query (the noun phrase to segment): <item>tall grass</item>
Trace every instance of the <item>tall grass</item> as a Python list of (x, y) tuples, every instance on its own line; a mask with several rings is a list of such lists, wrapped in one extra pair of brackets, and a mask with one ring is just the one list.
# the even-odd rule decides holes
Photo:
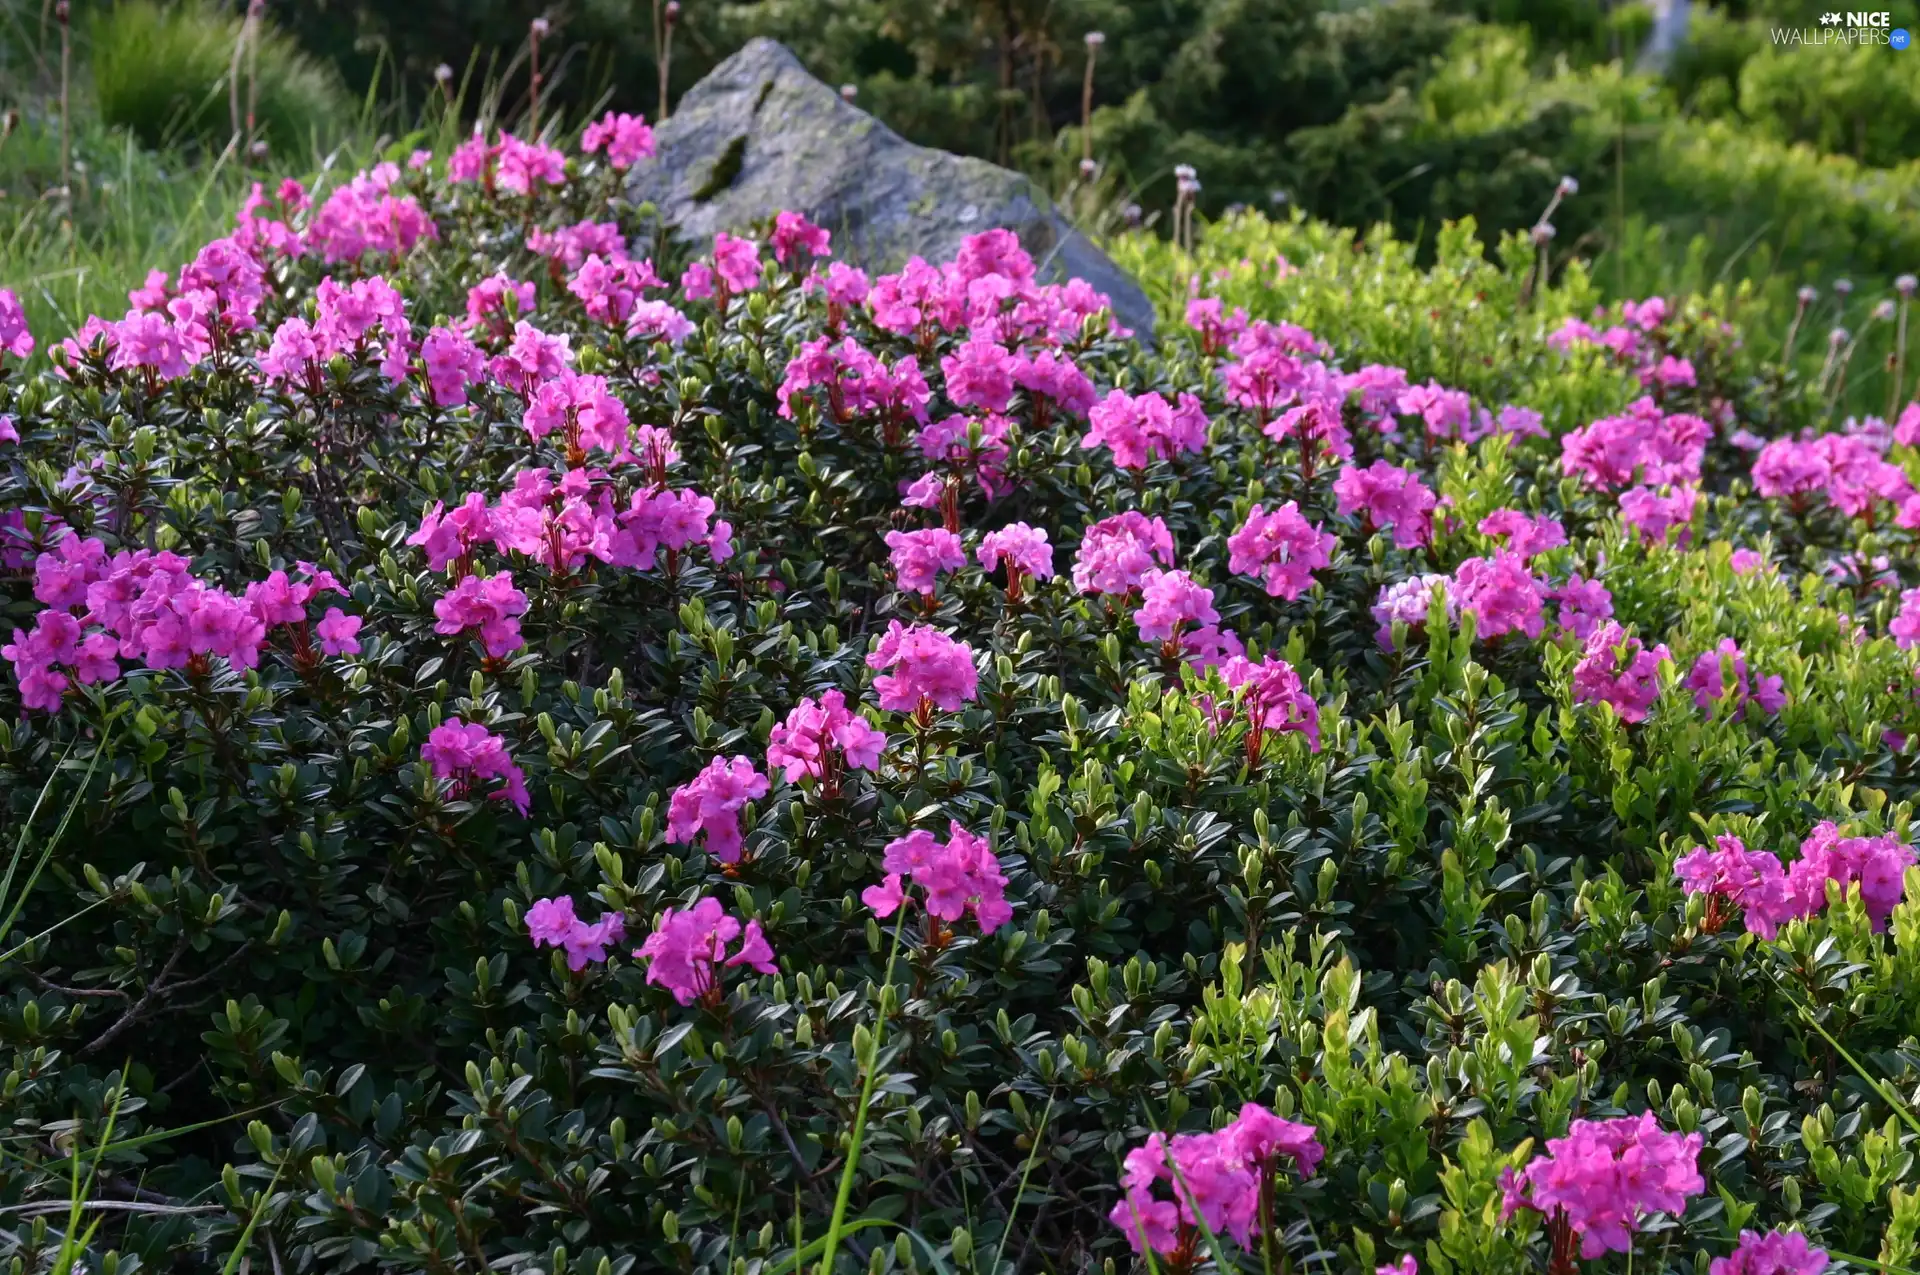
[(303, 54), (290, 36), (265, 23), (257, 23), (244, 59), (235, 58), (245, 29), (244, 19), (205, 0), (181, 0), (163, 5), (155, 0), (119, 0), (98, 12), (86, 29), (94, 95), (102, 122), (127, 129), (150, 149), (186, 145), (221, 150), (251, 114), (257, 122), (245, 142), (265, 141), (271, 150), (299, 153), (337, 141), (353, 115), (335, 71)]

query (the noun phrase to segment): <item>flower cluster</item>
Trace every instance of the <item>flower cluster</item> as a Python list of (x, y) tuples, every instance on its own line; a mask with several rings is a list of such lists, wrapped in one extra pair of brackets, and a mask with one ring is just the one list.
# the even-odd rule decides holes
[(747, 802), (766, 796), (770, 787), (767, 777), (758, 772), (750, 758), (738, 755), (728, 758), (717, 756), (691, 781), (676, 788), (670, 797), (666, 838), (668, 844), (691, 844), (699, 834), (704, 834), (706, 851), (717, 861), (728, 864), (740, 862), (743, 852), (741, 813)]
[(927, 598), (934, 593), (937, 576), (942, 571), (958, 570), (966, 566), (967, 556), (960, 537), (943, 528), (904, 532), (891, 530), (885, 537), (895, 575), (896, 587), (903, 592), (916, 592)]
[(990, 933), (1012, 919), (1012, 909), (1005, 899), (1006, 878), (986, 839), (970, 833), (956, 821), (950, 822), (948, 840), (942, 844), (932, 833), (922, 828), (887, 844), (883, 858), (884, 880), (862, 892), (862, 900), (881, 918), (891, 917), (906, 902), (905, 884), (910, 883), (922, 890), (928, 916), (944, 922), (958, 921), (970, 910), (983, 933)]
[(573, 901), (569, 896), (542, 898), (528, 908), (525, 918), (529, 938), (535, 947), (547, 946), (564, 951), (569, 968), (577, 973), (589, 964), (606, 960), (608, 948), (624, 939), (625, 919), (621, 912), (608, 911), (596, 922), (588, 923), (577, 919)]
[(1292, 602), (1314, 585), (1312, 573), (1328, 566), (1336, 539), (1302, 517), (1296, 502), (1289, 501), (1268, 513), (1262, 504), (1253, 504), (1243, 525), (1228, 538), (1230, 572), (1261, 577), (1267, 593)]
[(1784, 1231), (1758, 1232), (1743, 1229), (1734, 1250), (1728, 1257), (1712, 1259), (1708, 1275), (1819, 1275), (1829, 1266), (1829, 1256), (1825, 1251), (1812, 1245), (1803, 1233)]
[(1581, 660), (1575, 665), (1572, 682), (1574, 700), (1578, 703), (1608, 703), (1623, 722), (1642, 723), (1659, 693), (1659, 665), (1672, 657), (1664, 643), (1648, 649), (1637, 636), (1630, 636), (1617, 622), (1609, 621), (1594, 630), (1585, 643)]
[(1121, 1196), (1108, 1219), (1125, 1233), (1135, 1253), (1193, 1254), (1204, 1232), (1230, 1236), (1244, 1248), (1261, 1222), (1262, 1189), (1279, 1175), (1283, 1158), (1304, 1178), (1311, 1178), (1324, 1154), (1313, 1126), (1285, 1120), (1258, 1104), (1246, 1103), (1232, 1122), (1214, 1133), (1167, 1135), (1155, 1132), (1124, 1157)]
[[(458, 800), (483, 792), (492, 799), (506, 801), (523, 815), (529, 812), (531, 802), (523, 771), (511, 758), (503, 741), (480, 723), (469, 723), (456, 716), (433, 728), (421, 749), (421, 756), (436, 780), (451, 784), (450, 793)], [(490, 787), (497, 780), (499, 788)]]
[[(1129, 510), (1091, 524), (1085, 530), (1070, 573), (1075, 590), (1082, 593), (1122, 596), (1142, 586), (1148, 573), (1158, 566), (1171, 567), (1176, 561), (1171, 533), (1163, 519)], [(1916, 614), (1920, 616), (1920, 604), (1916, 604)]]
[(1438, 499), (1415, 473), (1378, 459), (1365, 468), (1350, 465), (1343, 468), (1332, 484), (1339, 514), (1346, 516), (1363, 515), (1368, 527), (1393, 530), (1396, 547), (1414, 550), (1426, 544), (1431, 536), (1432, 514)]
[[(307, 563), (298, 564), (299, 581), (277, 569), (236, 596), (191, 576), (187, 560), (169, 551), (131, 550), (110, 554), (103, 540), (68, 534), (34, 560), (34, 595), (46, 607), (36, 614), (32, 630), (13, 629), (13, 640), (0, 651), (13, 665), (25, 707), (57, 713), (70, 687), (111, 682), (122, 675), (122, 658), (155, 670), (187, 669), (216, 656), (238, 671), (256, 668), (273, 630), (288, 628), (296, 664), (309, 668), (317, 659), (309, 644), (309, 604), (326, 593), (347, 594), (331, 573)], [(357, 654), (360, 619), (331, 606), (312, 632), (321, 640), (321, 655)]]
[(1743, 717), (1749, 699), (1770, 715), (1779, 712), (1786, 702), (1783, 677), (1775, 675), (1750, 679), (1747, 662), (1737, 643), (1728, 637), (1697, 658), (1688, 676), (1687, 687), (1694, 692), (1695, 705), (1704, 712), (1717, 704), (1722, 705), (1721, 711), (1736, 721)]
[(1516, 631), (1534, 639), (1544, 632), (1544, 592), (1521, 554), (1504, 550), (1489, 558), (1468, 558), (1456, 570), (1449, 585), (1449, 599), (1455, 613), (1474, 615), (1476, 637), (1493, 639)]
[(904, 626), (894, 619), (866, 661), (869, 668), (885, 671), (873, 681), (881, 709), (924, 715), (935, 709), (952, 712), (976, 698), (978, 677), (972, 647), (926, 625)]
[(1706, 1188), (1696, 1163), (1704, 1142), (1701, 1133), (1681, 1134), (1664, 1131), (1650, 1112), (1639, 1116), (1599, 1120), (1575, 1119), (1565, 1137), (1547, 1140), (1545, 1154), (1535, 1157), (1522, 1171), (1503, 1171), (1503, 1217), (1524, 1206), (1564, 1222), (1578, 1239), (1580, 1256), (1590, 1260), (1609, 1252), (1630, 1252), (1633, 1233), (1646, 1215), (1661, 1213), (1677, 1216), (1685, 1211), (1686, 1201)]
[(1636, 485), (1697, 485), (1707, 442), (1712, 438), (1712, 426), (1695, 415), (1665, 413), (1652, 398), (1642, 398), (1633, 402), (1623, 416), (1604, 417), (1568, 432), (1561, 440), (1563, 472), (1581, 477), (1588, 485), (1605, 490), (1618, 490)]
[(718, 900), (705, 896), (687, 909), (666, 908), (653, 930), (632, 955), (647, 964), (646, 982), (665, 988), (680, 1006), (690, 1006), (697, 1000), (718, 1000), (720, 970), (743, 966), (770, 976), (778, 972), (773, 953), (756, 918), (743, 923), (726, 913)]
[(990, 572), (1004, 562), (1007, 575), (1009, 597), (1015, 601), (1022, 597), (1022, 579), (1045, 580), (1054, 577), (1053, 551), (1045, 530), (1023, 522), (1017, 522), (985, 535), (977, 552), (982, 568)]
[(781, 769), (788, 784), (796, 783), (803, 778), (815, 778), (829, 788), (846, 769), (877, 770), (886, 742), (886, 735), (848, 707), (839, 689), (826, 690), (818, 700), (806, 696), (772, 731), (767, 747), (767, 767)]
[(1238, 711), (1248, 721), (1248, 756), (1250, 764), (1258, 764), (1265, 736), (1270, 733), (1299, 733), (1305, 737), (1312, 752), (1320, 749), (1320, 707), (1306, 690), (1298, 672), (1284, 660), (1268, 654), (1258, 664), (1238, 654), (1219, 664), (1219, 673), (1226, 686), (1237, 693), (1232, 702), (1221, 705), (1221, 712)]
[(1142, 469), (1155, 460), (1172, 459), (1181, 453), (1199, 453), (1205, 447), (1209, 423), (1197, 398), (1190, 394), (1180, 394), (1176, 406), (1154, 391), (1134, 396), (1116, 388), (1088, 412), (1090, 428), (1081, 440), (1081, 447), (1090, 449), (1105, 446), (1111, 450), (1115, 465), (1132, 470)]

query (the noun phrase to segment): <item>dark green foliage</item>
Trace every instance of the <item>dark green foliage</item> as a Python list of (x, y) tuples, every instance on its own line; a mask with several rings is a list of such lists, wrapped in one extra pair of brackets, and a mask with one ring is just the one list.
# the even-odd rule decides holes
[[(1876, 935), (1855, 900), (1760, 943), (1680, 894), (1673, 858), (1721, 831), (1787, 855), (1821, 818), (1908, 838), (1920, 772), (1882, 731), (1920, 732), (1912, 655), (1884, 636), (1894, 601), (1827, 582), (1835, 555), (1888, 553), (1911, 585), (1913, 533), (1751, 498), (1744, 453), (1717, 437), (1690, 547), (1650, 547), (1624, 534), (1614, 502), (1565, 477), (1554, 441), (1465, 446), (1359, 431), (1358, 455), (1412, 464), (1452, 503), (1433, 547), (1406, 551), (1336, 510), (1328, 480), (1223, 401), (1219, 371), (1178, 323), (1193, 262), (1131, 246), (1170, 311), (1160, 353), (1089, 334), (1068, 346), (1098, 385), (1196, 393), (1214, 422), (1208, 448), (1131, 476), (1016, 397), (1003, 496), (963, 502), (968, 536), (1023, 518), (1050, 531), (1060, 575), (1017, 600), (972, 564), (945, 576), (927, 607), (891, 587), (883, 534), (925, 522), (899, 495), (928, 461), (814, 402), (777, 414), (781, 369), (826, 323), (824, 299), (778, 270), (671, 351), (596, 326), (525, 246), (528, 229), (616, 215), (643, 248), (651, 231), (592, 162), (542, 202), (401, 178), (442, 230), (405, 259), (335, 267), (396, 279), (422, 328), (497, 268), (540, 284), (540, 322), (684, 453), (668, 481), (709, 494), (737, 530), (738, 556), (558, 572), (500, 554), (530, 598), (525, 649), (498, 660), (434, 625), (449, 579), (406, 542), (428, 508), (566, 461), (555, 439), (530, 440), (515, 396), (490, 384), (469, 410), (430, 410), (359, 350), (322, 371), (317, 390), (262, 387), (232, 347), (172, 383), (94, 367), (0, 381), (22, 442), (0, 445), (0, 512), (190, 556), (195, 574), (235, 590), (305, 560), (338, 572), (366, 623), (361, 654), (302, 664), (280, 632), (257, 670), (216, 661), (75, 691), (58, 714), (21, 711), (12, 679), (0, 683), (0, 823), (30, 859), (69, 802), (76, 818), (15, 928), (0, 979), (8, 1206), (65, 1201), (73, 1149), (100, 1160), (92, 1197), (159, 1206), (111, 1213), (88, 1267), (218, 1270), (243, 1246), (252, 1271), (786, 1272), (828, 1226), (871, 1040), (882, 1075), (858, 1153), (837, 1271), (1100, 1271), (1132, 1261), (1108, 1222), (1121, 1155), (1153, 1129), (1210, 1130), (1250, 1099), (1314, 1124), (1330, 1154), (1317, 1176), (1286, 1191), (1275, 1269), (1365, 1271), (1408, 1252), (1441, 1273), (1521, 1275), (1545, 1257), (1536, 1222), (1498, 1219), (1498, 1175), (1576, 1117), (1644, 1112), (1705, 1136), (1709, 1193), (1642, 1235), (1634, 1269), (1703, 1275), (1741, 1226), (1800, 1225), (1830, 1247), (1912, 1266), (1920, 1242), (1906, 1099), (1920, 1083), (1920, 899)], [(1402, 241), (1241, 221), (1208, 246), (1208, 285), (1235, 303), (1313, 326), (1349, 368), (1377, 359), (1543, 415), (1554, 435), (1626, 407), (1641, 387), (1599, 354), (1552, 352), (1545, 336), (1598, 299), (1579, 264), (1539, 281), (1524, 241), (1487, 260), (1469, 226), (1445, 229), (1428, 270)], [(1488, 551), (1476, 519), (1502, 505), (1555, 514), (1573, 538), (1550, 568), (1600, 572), (1623, 620), (1688, 659), (1727, 635), (1788, 680), (1780, 715), (1704, 713), (1675, 685), (1641, 726), (1572, 698), (1572, 639), (1402, 633), (1383, 650), (1369, 609), (1383, 585)], [(892, 754), (839, 792), (781, 784), (744, 811), (749, 857), (730, 867), (664, 837), (670, 793), (715, 755), (763, 757), (771, 729), (802, 697), (833, 689), (872, 706), (871, 646), (890, 619), (929, 619), (976, 649), (978, 699), (919, 724), (885, 713)], [(1286, 734), (1249, 762), (1245, 722), (1137, 633), (1129, 602), (1077, 594), (1064, 577), (1087, 522), (1129, 508), (1160, 516), (1237, 633), (1296, 665), (1322, 712), (1322, 749)], [(1837, 410), (1754, 334), (1719, 327), (1741, 297), (1679, 298), (1664, 337), (1700, 374), (1666, 401), (1776, 434), (1839, 424)], [(995, 934), (906, 922), (900, 948), (860, 901), (894, 836), (952, 820), (994, 840), (1016, 917)], [(705, 895), (766, 927), (781, 973), (730, 973), (719, 1003), (678, 1006), (629, 953), (662, 912)], [(1313, 590), (1288, 603), (1229, 570), (1225, 544), (1255, 501), (1295, 500), (1340, 543)], [(527, 773), (532, 816), (434, 781), (420, 746), (451, 715), (488, 724)], [(551, 895), (627, 916), (631, 940), (579, 972), (526, 940), (527, 908)], [(312, 303), (316, 263), (278, 260), (254, 343)], [(920, 348), (853, 315), (847, 330), (890, 359), (918, 356), (935, 386), (952, 334)], [(8, 622), (39, 611), (27, 571), (0, 582)], [(1737, 576), (1728, 543), (1770, 550), (1780, 570)]]

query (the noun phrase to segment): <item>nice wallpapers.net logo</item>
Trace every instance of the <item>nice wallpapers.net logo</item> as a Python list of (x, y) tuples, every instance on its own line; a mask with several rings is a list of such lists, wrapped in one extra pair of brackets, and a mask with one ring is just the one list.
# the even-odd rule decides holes
[(1913, 40), (1907, 27), (1895, 26), (1892, 13), (1888, 11), (1854, 11), (1826, 10), (1821, 12), (1816, 26), (1805, 28), (1773, 28), (1771, 32), (1774, 45), (1829, 47), (1841, 48), (1865, 45), (1882, 45), (1897, 51), (1905, 51)]

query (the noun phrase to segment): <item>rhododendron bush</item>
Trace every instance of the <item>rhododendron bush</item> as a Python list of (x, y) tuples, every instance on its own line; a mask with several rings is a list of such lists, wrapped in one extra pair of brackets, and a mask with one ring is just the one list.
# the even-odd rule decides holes
[(0, 804), (15, 868), (4, 877), (5, 1211), (61, 1226), (8, 1232), (26, 1269), (63, 1233), (71, 1194), (98, 1219), (88, 1268), (511, 1272), (1080, 1271), (1799, 1271), (1920, 1260), (1911, 1096), (1920, 1084), (1920, 877), (1915, 874), (1920, 406), (1840, 420), (1713, 297), (1600, 306), (1579, 269), (1542, 286), (1526, 252), (1489, 264), (1453, 229), (1431, 271), (1386, 247), (1172, 265), (1158, 345), (1142, 346), (1084, 281), (1055, 281), (1004, 231), (886, 273), (835, 260), (833, 231), (793, 215), (686, 249), (620, 196), (621, 172), (653, 147), (644, 120), (610, 116), (574, 147), (480, 133), (447, 159), (404, 155), (328, 188), (256, 191), (226, 237), (155, 271), (122, 314), (37, 333), (0, 292)]

